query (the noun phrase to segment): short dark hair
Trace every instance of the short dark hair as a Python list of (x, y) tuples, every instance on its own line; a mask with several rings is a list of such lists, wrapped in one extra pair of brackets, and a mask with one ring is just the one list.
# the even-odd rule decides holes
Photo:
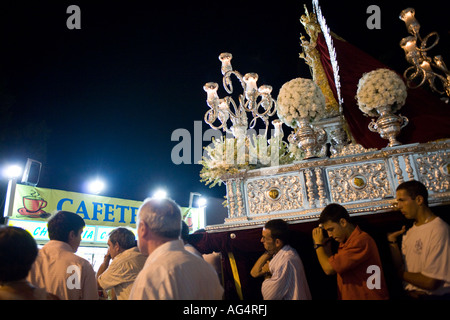
[(21, 228), (9, 226), (4, 227), (0, 227), (0, 283), (4, 282), (21, 280), (26, 278), (38, 254), (38, 250), (36, 242), (29, 232)]
[(48, 222), (48, 232), (50, 240), (57, 240), (67, 242), (69, 237), (69, 233), (73, 230), (77, 234), (85, 225), (84, 220), (78, 215), (74, 213), (66, 211), (58, 211)]
[(290, 233), (288, 223), (281, 219), (273, 219), (265, 223), (264, 228), (269, 230), (271, 231), (271, 235), (274, 240), (278, 239), (284, 243), (285, 245), (289, 243), (289, 237)]
[(346, 220), (351, 223), (351, 220), (348, 212), (345, 207), (339, 204), (335, 203), (331, 203), (326, 206), (321, 213), (319, 219), (319, 224), (322, 223), (322, 224), (329, 221), (337, 223), (339, 223), (342, 218)]
[(422, 196), (424, 200), (424, 204), (428, 207), (428, 193), (427, 189), (423, 183), (419, 181), (414, 180), (410, 180), (402, 183), (398, 186), (396, 190), (405, 190), (412, 199), (416, 199), (417, 196)]
[(119, 245), (119, 247), (126, 250), (132, 248), (136, 246), (136, 238), (135, 234), (131, 231), (125, 228), (121, 227), (115, 229), (109, 233), (109, 239), (114, 246), (117, 242)]
[(181, 222), (182, 226), (181, 231), (181, 239), (185, 241), (188, 241), (189, 239), (189, 227), (186, 222), (182, 220)]

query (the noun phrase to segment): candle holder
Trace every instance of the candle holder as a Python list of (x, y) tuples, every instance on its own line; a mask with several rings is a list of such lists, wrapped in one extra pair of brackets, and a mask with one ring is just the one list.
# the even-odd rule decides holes
[[(405, 37), (400, 42), (400, 46), (405, 52), (406, 59), (412, 66), (406, 69), (403, 75), (406, 80), (407, 87), (414, 89), (428, 83), (432, 91), (436, 92), (442, 95), (446, 94), (448, 97), (443, 99), (448, 103), (450, 95), (450, 73), (443, 60), (442, 56), (438, 55), (432, 58), (427, 56), (427, 52), (438, 44), (439, 40), (439, 36), (437, 32), (431, 32), (424, 39), (420, 35), (420, 25), (415, 16), (415, 10), (412, 8), (408, 8), (401, 11), (399, 18), (404, 21), (408, 31), (412, 36)], [(436, 80), (440, 80), (443, 90), (441, 90), (436, 87)], [(434, 37), (434, 42), (428, 46), (428, 41)], [(413, 83), (418, 82), (418, 84)]]
[[(207, 111), (204, 117), (205, 122), (210, 125), (211, 128), (233, 134), (235, 138), (243, 137), (247, 133), (248, 123), (247, 111), (252, 113), (252, 119), (249, 125), (251, 129), (255, 127), (257, 119), (262, 119), (265, 125), (265, 138), (267, 134), (269, 122), (269, 117), (274, 115), (276, 111), (276, 101), (271, 97), (272, 87), (268, 85), (257, 86), (258, 74), (254, 73), (248, 73), (243, 76), (231, 67), (232, 53), (220, 53), (219, 58), (222, 64), (221, 69), (223, 76), (223, 86), (227, 93), (233, 94), (233, 86), (231, 76), (234, 75), (239, 80), (244, 92), (240, 94), (238, 100), (238, 105), (230, 95), (222, 99), (218, 97), (217, 91), (219, 87), (217, 83), (211, 82), (206, 83), (203, 88), (207, 94), (207, 104), (211, 109)], [(229, 119), (233, 125), (229, 128), (228, 125)], [(218, 120), (221, 125), (214, 125)]]

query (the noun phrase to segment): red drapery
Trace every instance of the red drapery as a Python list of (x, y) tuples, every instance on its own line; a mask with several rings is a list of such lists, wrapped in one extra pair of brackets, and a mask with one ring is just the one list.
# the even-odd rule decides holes
[[(343, 112), (355, 141), (366, 148), (383, 148), (387, 146), (387, 140), (382, 139), (379, 134), (371, 132), (368, 128), (371, 118), (365, 116), (359, 108), (355, 97), (359, 80), (364, 73), (380, 68), (390, 68), (361, 50), (345, 41), (333, 38), (339, 69), (341, 88), (341, 93), (343, 100)], [(405, 105), (396, 113), (406, 116), (409, 120), (409, 124), (402, 129), (398, 139), (402, 144), (417, 143), (424, 143), (450, 137), (450, 106), (441, 101), (436, 95), (423, 88), (409, 89)], [(321, 55), (321, 61), (336, 99), (337, 97), (333, 73), (328, 50), (323, 34), (319, 34), (317, 48)]]

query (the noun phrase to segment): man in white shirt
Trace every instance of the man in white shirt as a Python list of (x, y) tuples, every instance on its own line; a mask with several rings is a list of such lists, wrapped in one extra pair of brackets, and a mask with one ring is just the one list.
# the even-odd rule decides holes
[[(397, 187), (396, 196), (398, 208), (407, 219), (415, 219), (414, 225), (406, 232), (405, 225), (401, 230), (388, 235), (393, 261), (405, 286), (405, 290), (409, 297), (421, 299), (450, 299), (450, 230), (448, 224), (432, 212), (428, 206), (428, 193), (426, 187), (419, 181), (412, 180), (401, 184)], [(403, 234), (401, 252), (396, 239)]]
[[(148, 256), (142, 254), (137, 247), (134, 233), (126, 228), (121, 227), (115, 229), (109, 234), (108, 245), (108, 251), (104, 258), (104, 260), (97, 273), (97, 280), (99, 289), (107, 290), (112, 289), (117, 300), (128, 300), (132, 286), (138, 274), (142, 269)], [(113, 259), (112, 263), (110, 264), (111, 259)]]
[(262, 242), (266, 251), (257, 261), (251, 271), (252, 277), (266, 276), (261, 289), (264, 300), (311, 300), (311, 296), (302, 261), (295, 249), (288, 245), (289, 231), (287, 223), (280, 219), (275, 219), (267, 222), (262, 231)]
[(183, 241), (179, 239), (181, 227), (181, 211), (179, 207), (174, 201), (167, 199), (146, 199), (138, 211), (137, 223), (138, 241), (138, 246), (141, 252), (149, 255), (145, 264), (134, 283), (129, 300), (222, 300), (223, 290), (215, 271), (208, 263), (185, 250)]
[(27, 279), (32, 284), (60, 297), (58, 298), (69, 300), (98, 300), (97, 286), (94, 269), (89, 262), (75, 254), (81, 242), (81, 235), (86, 222), (78, 215), (74, 213), (65, 211), (58, 211), (48, 222), (48, 232), (50, 240), (39, 252), (38, 256), (31, 269)]

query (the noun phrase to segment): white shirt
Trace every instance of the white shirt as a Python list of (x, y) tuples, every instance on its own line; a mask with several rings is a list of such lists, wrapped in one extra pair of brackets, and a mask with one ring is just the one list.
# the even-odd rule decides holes
[(114, 258), (109, 266), (98, 278), (98, 282), (103, 289), (107, 290), (113, 287), (118, 300), (128, 300), (132, 286), (138, 274), (142, 269), (144, 267), (147, 256), (142, 254), (136, 246), (120, 253)]
[(149, 255), (143, 269), (139, 274), (133, 286), (129, 300), (217, 300), (221, 299), (224, 291), (214, 270), (207, 262), (185, 250), (182, 240), (175, 240), (167, 242), (160, 246)]
[(429, 291), (421, 289), (407, 282), (404, 290), (414, 290), (425, 291), (427, 294), (440, 295), (450, 292), (450, 232), (449, 225), (444, 221), (438, 217), (429, 222), (419, 226), (413, 225), (406, 233), (403, 237), (402, 246), (402, 252), (405, 265), (405, 272), (421, 273), (428, 277), (444, 281), (443, 285), (433, 291)]
[(57, 295), (60, 299), (73, 300), (97, 300), (98, 296), (97, 283), (94, 270), (90, 263), (86, 260), (76, 255), (70, 245), (65, 242), (54, 240), (50, 240), (39, 252), (38, 256), (31, 269), (27, 279), (32, 284), (45, 290), (50, 293)]
[(269, 268), (272, 276), (264, 281), (261, 289), (264, 300), (311, 300), (311, 296), (308, 284), (304, 270), (303, 264), (296, 250), (286, 244), (278, 253), (277, 252), (269, 263)]
[(192, 245), (188, 243), (184, 244), (184, 246), (185, 250), (203, 259), (203, 257), (201, 253)]

